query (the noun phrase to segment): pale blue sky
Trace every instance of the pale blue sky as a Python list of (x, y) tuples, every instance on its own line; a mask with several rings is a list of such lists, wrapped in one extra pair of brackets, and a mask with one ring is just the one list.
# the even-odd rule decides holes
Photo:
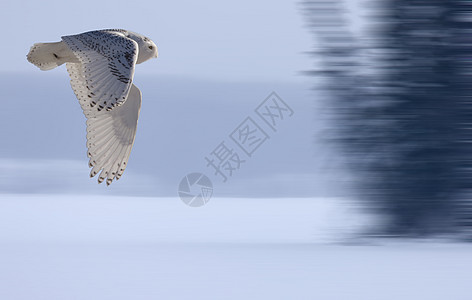
[[(137, 191), (165, 195), (174, 194), (178, 183), (187, 172), (212, 172), (206, 165), (204, 158), (272, 91), (276, 91), (295, 111), (294, 116), (247, 165), (230, 184), (217, 186), (220, 194), (237, 195), (259, 194), (296, 195), (325, 194), (330, 179), (321, 179), (320, 171), (336, 179), (337, 191), (341, 180), (338, 172), (331, 176), (326, 170), (338, 162), (324, 141), (313, 136), (325, 128), (321, 107), (322, 101), (313, 90), (314, 78), (301, 75), (301, 71), (312, 69), (314, 59), (305, 53), (313, 48), (313, 40), (305, 25), (298, 0), (275, 1), (261, 0), (220, 1), (214, 0), (166, 2), (142, 1), (78, 1), (79, 5), (65, 4), (60, 0), (40, 1), (19, 1), (3, 3), (0, 12), (0, 24), (4, 29), (0, 52), (3, 59), (0, 68), (0, 81), (4, 84), (0, 117), (0, 128), (8, 129), (0, 132), (8, 142), (0, 151), (0, 159), (8, 161), (0, 169), (1, 188), (23, 189), (22, 183), (27, 179), (31, 191), (44, 188), (56, 191), (58, 187), (75, 191), (86, 185), (86, 191), (103, 191), (102, 187), (89, 178), (85, 144), (85, 119), (69, 84), (69, 77), (63, 66), (44, 73), (25, 60), (32, 43), (60, 40), (60, 36), (107, 28), (124, 28), (144, 34), (153, 39), (159, 47), (160, 57), (137, 66), (134, 81), (143, 93), (143, 108), (141, 112), (137, 136), (126, 174), (118, 185), (132, 193)], [(42, 170), (44, 165), (48, 165), (48, 175), (38, 178), (37, 170)], [(216, 186), (219, 178), (213, 178)], [(3, 171), (6, 165), (13, 166)], [(70, 167), (60, 169), (63, 164)]]
[(233, 81), (297, 81), (304, 80), (297, 74), (302, 70), (310, 69), (311, 59), (302, 52), (310, 50), (312, 43), (309, 33), (303, 27), (303, 20), (298, 11), (300, 7), (297, 1), (244, 0), (234, 1), (208, 0), (195, 1), (191, 0), (175, 1), (96, 1), (87, 0), (66, 2), (61, 0), (33, 1), (5, 1), (0, 10), (0, 23), (3, 30), (3, 41), (0, 45), (0, 56), (8, 59), (2, 60), (1, 71), (38, 72), (35, 68), (26, 61), (25, 56), (33, 42), (57, 41), (61, 35), (75, 34), (90, 30), (108, 28), (124, 28), (147, 35), (155, 41), (159, 48), (160, 60), (140, 65), (137, 74), (150, 73), (164, 75), (170, 74), (203, 79), (215, 79)]

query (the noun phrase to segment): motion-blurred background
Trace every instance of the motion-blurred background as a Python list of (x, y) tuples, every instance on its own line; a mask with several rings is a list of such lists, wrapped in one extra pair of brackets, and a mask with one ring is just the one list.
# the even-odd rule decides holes
[(386, 220), (385, 225), (375, 230), (379, 234), (394, 236), (422, 236), (426, 235), (462, 233), (470, 238), (472, 207), (470, 200), (470, 115), (471, 79), (470, 74), (472, 15), (470, 1), (430, 1), (393, 0), (389, 1), (359, 1), (354, 3), (366, 7), (363, 11), (361, 30), (357, 31), (353, 29), (346, 3), (335, 1), (309, 1), (304, 4), (305, 14), (318, 44), (312, 56), (320, 59), (320, 64), (311, 74), (323, 80), (335, 120), (333, 124), (334, 134), (349, 161), (350, 169), (356, 173), (358, 195), (367, 206), (382, 214)]
[[(470, 200), (470, 70), (472, 26), (471, 1), (441, 0), (225, 1), (84, 1), (73, 3), (52, 0), (3, 2), (0, 14), (3, 37), (0, 46), (1, 63), (0, 156), (0, 299), (446, 299), (468, 299), (471, 264), (469, 243), (472, 238), (472, 206)], [(32, 43), (58, 41), (61, 36), (108, 28), (122, 28), (142, 33), (157, 42), (159, 58), (137, 66), (134, 81), (144, 95), (135, 144), (124, 177), (108, 187), (89, 178), (86, 154), (85, 119), (73, 93), (64, 66), (44, 73), (25, 60)], [(255, 110), (273, 90), (294, 112), (273, 130), (260, 122), (270, 138), (250, 157), (241, 154), (246, 161), (224, 182), (207, 164), (206, 158), (223, 141), (236, 151), (241, 151), (229, 136), (248, 116), (258, 120)], [(193, 171), (206, 174), (213, 183), (213, 198), (201, 208), (187, 207), (177, 195), (180, 180)]]

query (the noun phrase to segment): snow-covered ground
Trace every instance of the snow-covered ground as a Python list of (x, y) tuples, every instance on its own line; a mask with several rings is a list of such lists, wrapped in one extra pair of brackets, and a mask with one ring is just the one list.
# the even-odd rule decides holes
[(472, 274), (471, 246), (464, 244), (450, 244), (435, 242), (395, 242), (345, 243), (347, 237), (370, 222), (354, 208), (338, 198), (212, 198), (208, 204), (199, 208), (188, 207), (176, 197), (156, 198), (79, 195), (18, 195), (2, 194), (0, 198), (0, 299), (244, 299), (396, 299), (471, 299), (470, 279)]

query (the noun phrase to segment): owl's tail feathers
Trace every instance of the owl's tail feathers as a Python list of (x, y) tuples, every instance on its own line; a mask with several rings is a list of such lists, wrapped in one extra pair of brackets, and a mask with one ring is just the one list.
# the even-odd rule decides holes
[(43, 71), (50, 70), (68, 61), (67, 56), (69, 56), (71, 52), (63, 42), (57, 42), (53, 43), (35, 43), (31, 48), (27, 56), (27, 60), (31, 63), (35, 65)]

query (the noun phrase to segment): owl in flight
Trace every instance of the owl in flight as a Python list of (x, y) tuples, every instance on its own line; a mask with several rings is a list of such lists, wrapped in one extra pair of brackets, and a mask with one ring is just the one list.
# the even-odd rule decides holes
[(108, 29), (61, 37), (63, 41), (50, 43), (37, 43), (32, 46), (27, 56), (28, 61), (43, 70), (49, 70), (66, 63), (66, 67), (71, 79), (70, 83), (87, 119), (87, 145), (91, 178), (99, 173), (98, 183), (102, 183), (105, 179), (108, 186), (114, 179), (118, 180), (123, 174), (134, 142), (141, 102), (141, 92), (133, 83), (135, 65), (158, 56), (157, 46), (148, 38), (130, 31), (117, 29)]

